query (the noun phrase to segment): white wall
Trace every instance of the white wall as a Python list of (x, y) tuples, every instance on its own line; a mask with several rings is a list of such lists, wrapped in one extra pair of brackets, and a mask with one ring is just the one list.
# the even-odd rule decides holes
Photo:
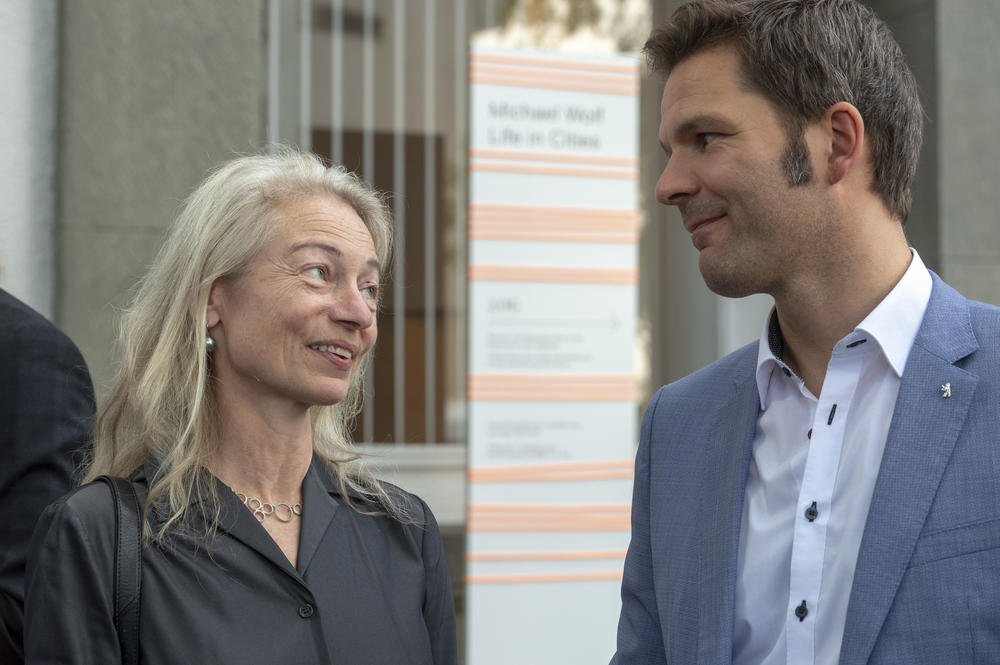
[(55, 0), (4, 0), (0, 5), (0, 99), (0, 203), (0, 286), (25, 301), (51, 319), (54, 307), (54, 264), (53, 222), (55, 207), (55, 152), (57, 57), (57, 6)]

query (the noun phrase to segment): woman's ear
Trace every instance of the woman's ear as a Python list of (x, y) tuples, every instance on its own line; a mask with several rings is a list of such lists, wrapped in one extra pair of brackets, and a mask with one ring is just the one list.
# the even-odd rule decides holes
[(220, 307), (224, 297), (225, 288), (221, 278), (215, 281), (210, 288), (208, 300), (206, 307), (206, 328), (209, 329), (213, 328), (221, 322), (221, 314)]
[(854, 167), (863, 165), (862, 158), (864, 154), (865, 132), (864, 123), (858, 108), (847, 102), (839, 102), (829, 108), (824, 115), (825, 124), (829, 132), (829, 140), (828, 175), (830, 184), (835, 184), (843, 180)]

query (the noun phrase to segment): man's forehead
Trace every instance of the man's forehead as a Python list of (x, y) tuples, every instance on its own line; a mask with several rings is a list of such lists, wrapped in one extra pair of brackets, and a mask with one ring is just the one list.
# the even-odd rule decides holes
[(661, 131), (674, 131), (687, 128), (694, 121), (715, 119), (731, 124), (746, 120), (747, 116), (765, 112), (769, 115), (777, 112), (772, 102), (747, 80), (738, 51), (729, 46), (716, 46), (694, 54), (683, 60), (671, 71), (665, 83), (661, 103)]
[(745, 92), (749, 92), (739, 54), (731, 46), (715, 46), (695, 53), (682, 60), (672, 69), (665, 82), (663, 97), (664, 105), (685, 99)]

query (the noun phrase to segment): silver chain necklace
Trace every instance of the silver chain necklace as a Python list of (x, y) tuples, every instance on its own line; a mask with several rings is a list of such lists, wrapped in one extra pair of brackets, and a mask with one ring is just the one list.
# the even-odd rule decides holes
[(302, 515), (302, 508), (301, 503), (290, 504), (282, 502), (275, 504), (265, 502), (258, 498), (254, 497), (248, 497), (246, 494), (236, 490), (232, 490), (245, 506), (250, 509), (254, 517), (260, 522), (264, 522), (264, 520), (272, 515), (281, 522), (286, 523), (291, 521), (296, 517)]

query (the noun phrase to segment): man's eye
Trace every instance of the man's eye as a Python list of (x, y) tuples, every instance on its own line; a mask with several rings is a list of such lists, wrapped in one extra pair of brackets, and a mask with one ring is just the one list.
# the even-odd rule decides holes
[(706, 146), (720, 136), (718, 133), (700, 133), (697, 135), (698, 141), (701, 146)]
[(308, 268), (304, 271), (305, 273), (316, 277), (320, 279), (325, 279), (327, 275), (327, 269), (321, 266), (313, 266)]

